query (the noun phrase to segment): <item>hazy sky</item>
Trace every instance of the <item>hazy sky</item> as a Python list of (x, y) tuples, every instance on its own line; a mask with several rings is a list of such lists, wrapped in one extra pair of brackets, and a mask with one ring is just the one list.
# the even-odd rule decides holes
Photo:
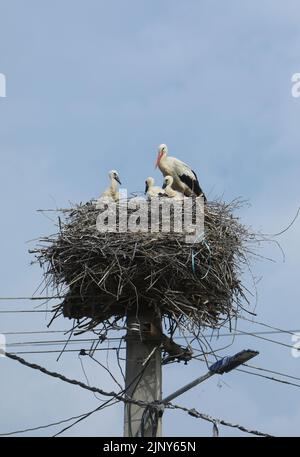
[[(145, 177), (151, 174), (160, 182), (160, 171), (153, 171), (157, 145), (166, 142), (172, 154), (191, 164), (196, 171), (209, 198), (222, 195), (227, 202), (238, 196), (249, 199), (252, 206), (239, 212), (243, 222), (266, 233), (277, 233), (291, 221), (300, 203), (299, 187), (300, 99), (291, 97), (291, 76), (300, 71), (300, 1), (258, 0), (190, 0), (186, 2), (133, 0), (43, 1), (0, 0), (0, 71), (7, 79), (7, 98), (0, 98), (0, 148), (1, 229), (0, 296), (31, 296), (41, 281), (41, 272), (38, 266), (30, 266), (29, 240), (54, 232), (53, 222), (35, 211), (40, 208), (58, 207), (96, 197), (107, 184), (107, 171), (113, 168), (118, 170), (123, 183), (132, 191), (143, 190)], [(223, 419), (278, 435), (299, 435), (299, 388), (238, 372), (219, 377), (215, 377), (181, 397), (177, 402)], [(0, 363), (1, 414), (0, 433), (54, 422), (95, 408), (99, 402), (91, 394), (1, 358)], [(262, 254), (269, 255), (277, 262), (261, 262), (253, 264), (253, 274), (258, 281), (257, 319), (277, 327), (300, 331), (299, 300), (299, 220), (278, 239), (285, 252), (285, 263), (275, 246), (262, 247)], [(249, 347), (262, 351), (252, 364), (299, 377), (300, 358), (293, 358), (289, 348), (252, 337), (238, 336), (224, 355)], [(122, 407), (116, 406), (94, 415), (65, 434), (117, 436), (122, 434)], [(211, 425), (179, 412), (165, 412), (164, 435), (211, 435)], [(0, 332), (45, 330), (50, 316), (17, 313), (1, 315)], [(77, 353), (67, 353), (57, 362), (54, 354), (24, 355), (27, 359), (85, 381)], [(175, 364), (164, 368), (164, 394), (169, 393), (205, 371), (203, 363), (195, 361), (186, 366)], [(84, 360), (90, 383), (108, 390), (115, 387), (99, 366)], [(0, 309), (32, 309), (32, 302), (0, 301)], [(43, 335), (9, 335), (7, 342), (40, 340)], [(290, 334), (271, 334), (265, 337), (292, 345)], [(222, 337), (212, 339), (211, 343), (216, 350), (231, 340)], [(253, 324), (241, 324), (241, 328), (254, 332), (268, 330)], [(245, 435), (240, 432), (222, 427), (220, 436)], [(51, 435), (62, 427), (37, 431), (32, 435)], [(52, 329), (65, 329), (70, 324), (61, 320)]]

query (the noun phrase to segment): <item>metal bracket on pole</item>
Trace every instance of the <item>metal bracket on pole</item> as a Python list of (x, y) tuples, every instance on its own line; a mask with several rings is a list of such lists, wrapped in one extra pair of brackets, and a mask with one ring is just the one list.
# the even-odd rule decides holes
[(193, 351), (188, 347), (183, 347), (174, 342), (172, 339), (165, 335), (159, 327), (152, 322), (148, 321), (140, 322), (135, 321), (129, 324), (127, 336), (126, 335), (125, 340), (131, 337), (136, 337), (138, 334), (140, 339), (143, 342), (150, 341), (154, 342), (161, 343), (162, 348), (168, 355), (163, 359), (162, 364), (164, 365), (171, 362), (178, 361), (176, 362), (184, 361), (185, 364), (192, 359)]

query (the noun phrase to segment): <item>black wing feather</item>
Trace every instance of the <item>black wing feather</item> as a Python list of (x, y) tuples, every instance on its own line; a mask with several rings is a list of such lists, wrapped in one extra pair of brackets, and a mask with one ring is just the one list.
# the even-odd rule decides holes
[(198, 196), (202, 195), (204, 199), (205, 203), (207, 201), (206, 197), (200, 186), (196, 173), (192, 170), (192, 171), (194, 175), (195, 179), (193, 179), (189, 176), (185, 174), (179, 175), (179, 177), (183, 183), (184, 183), (194, 192), (196, 196)]

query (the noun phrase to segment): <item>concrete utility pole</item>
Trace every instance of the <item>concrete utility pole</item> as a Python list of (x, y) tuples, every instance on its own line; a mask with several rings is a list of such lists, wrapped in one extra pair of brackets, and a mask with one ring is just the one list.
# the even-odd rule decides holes
[[(161, 401), (162, 397), (162, 377), (161, 354), (161, 336), (160, 332), (161, 326), (161, 320), (158, 316), (153, 316), (153, 312), (144, 307), (136, 317), (136, 312), (132, 311), (127, 317), (126, 356), (126, 377), (125, 381), (126, 395), (132, 399), (147, 402)], [(158, 419), (156, 431), (154, 429), (148, 413), (144, 422), (142, 419), (145, 408), (140, 406), (127, 403), (124, 409), (124, 437), (131, 437), (140, 436), (142, 421), (143, 423), (143, 436), (148, 437), (157, 436), (161, 436), (161, 418)]]
[(153, 313), (147, 306), (140, 304), (139, 313), (135, 310), (131, 310), (127, 317), (126, 356), (125, 395), (129, 398), (149, 404), (158, 402), (161, 406), (160, 414), (153, 416), (154, 412), (142, 406), (126, 403), (124, 409), (124, 437), (131, 437), (143, 436), (148, 437), (160, 437), (162, 432), (162, 423), (163, 405), (171, 401), (214, 375), (228, 373), (259, 354), (257, 350), (244, 350), (230, 357), (224, 357), (210, 366), (207, 373), (198, 378), (162, 399), (162, 375), (161, 346), (174, 353), (174, 355), (188, 361), (192, 355), (162, 334), (161, 318)]

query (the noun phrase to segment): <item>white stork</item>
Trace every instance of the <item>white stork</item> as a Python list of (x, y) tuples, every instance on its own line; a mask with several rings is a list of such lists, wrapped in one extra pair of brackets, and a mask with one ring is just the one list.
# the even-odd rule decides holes
[(206, 201), (206, 197), (201, 188), (196, 174), (189, 166), (177, 158), (168, 156), (168, 148), (166, 144), (161, 144), (158, 149), (158, 154), (156, 164), (165, 177), (169, 175), (173, 177), (173, 189), (183, 193), (184, 195), (189, 196), (195, 195), (196, 196), (203, 196), (205, 203)]
[(153, 177), (148, 177), (145, 182), (145, 193), (149, 199), (158, 197), (166, 195), (163, 189), (157, 186), (153, 186), (155, 182)]
[(122, 185), (121, 184), (118, 173), (116, 170), (111, 170), (108, 175), (110, 179), (110, 186), (102, 193), (101, 198), (110, 198), (116, 201), (118, 200), (119, 196), (118, 188), (118, 184)]
[(184, 194), (175, 190), (174, 189), (172, 186), (174, 180), (172, 176), (168, 175), (166, 177), (165, 175), (164, 182), (162, 188), (165, 193), (167, 197), (176, 199), (177, 200), (181, 200), (184, 198)]

